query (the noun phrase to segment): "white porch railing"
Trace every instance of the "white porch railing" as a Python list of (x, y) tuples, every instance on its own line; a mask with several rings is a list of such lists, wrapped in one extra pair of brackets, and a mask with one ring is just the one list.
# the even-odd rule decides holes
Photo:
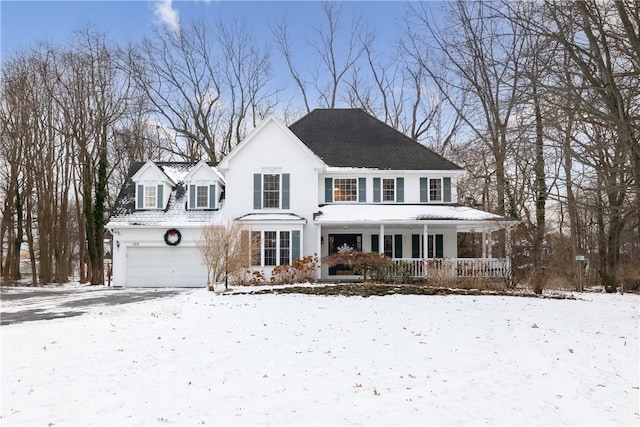
[(449, 277), (474, 278), (500, 278), (507, 277), (510, 273), (510, 260), (503, 258), (444, 258), (430, 259), (394, 258), (393, 262), (395, 266), (396, 275), (408, 277), (422, 278), (437, 275), (443, 275)]

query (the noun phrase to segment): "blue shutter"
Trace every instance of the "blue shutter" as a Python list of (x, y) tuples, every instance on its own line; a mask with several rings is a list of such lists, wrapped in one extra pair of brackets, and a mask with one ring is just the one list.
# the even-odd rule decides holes
[(376, 202), (380, 202), (381, 200), (381, 182), (380, 178), (373, 178), (373, 201)]
[(358, 188), (359, 186), (358, 193), (358, 201), (362, 203), (366, 203), (366, 178), (364, 177), (360, 177), (362, 178), (358, 178)]
[(164, 208), (163, 199), (163, 185), (158, 185), (157, 188), (157, 208), (160, 209)]
[(404, 178), (400, 177), (399, 177), (397, 178), (396, 179), (396, 201), (401, 203), (404, 202)]
[(254, 174), (253, 185), (254, 186), (253, 191), (253, 204), (254, 209), (261, 209), (262, 195), (262, 178), (261, 174)]
[(292, 261), (300, 258), (300, 230), (293, 230), (292, 233)]
[(281, 175), (282, 179), (282, 209), (289, 209), (290, 207), (290, 173), (286, 173)]
[(379, 253), (379, 237), (377, 234), (373, 234), (372, 236), (371, 234), (371, 252)]
[(216, 186), (212, 184), (212, 185), (209, 186), (209, 209), (215, 209), (216, 205)]
[(402, 235), (397, 234), (395, 235), (394, 236), (394, 257), (397, 258), (401, 258), (403, 257), (402, 242), (403, 242)]
[(450, 177), (446, 177), (444, 178), (443, 179), (443, 201), (446, 202), (450, 202), (452, 201), (451, 192), (451, 179)]
[(436, 234), (435, 237), (435, 257), (438, 258), (443, 258), (443, 235), (441, 234)]
[(189, 209), (195, 209), (196, 205), (196, 186), (194, 185), (190, 185), (189, 188)]
[(144, 186), (142, 185), (138, 185), (137, 188), (137, 209), (143, 209), (144, 207)]
[(427, 203), (429, 199), (428, 198), (429, 193), (428, 190), (429, 189), (428, 184), (428, 178), (420, 178), (420, 202), (423, 203)]
[(332, 203), (333, 201), (333, 179), (331, 178), (325, 178), (325, 203)]

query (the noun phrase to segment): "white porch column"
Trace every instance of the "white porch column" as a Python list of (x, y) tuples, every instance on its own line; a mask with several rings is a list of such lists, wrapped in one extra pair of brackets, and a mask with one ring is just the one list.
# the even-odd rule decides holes
[(423, 277), (427, 277), (429, 273), (428, 270), (427, 264), (428, 256), (428, 225), (425, 223), (423, 226), (423, 264)]
[(380, 254), (384, 254), (385, 253), (384, 242), (384, 224), (380, 224), (379, 237), (378, 235), (379, 240), (378, 244), (379, 248), (379, 252)]
[(511, 244), (511, 228), (509, 225), (506, 229), (505, 253), (506, 258), (509, 259), (511, 258), (512, 245)]
[(483, 230), (482, 233), (482, 257), (483, 259), (487, 257), (487, 235), (486, 230)]
[(322, 263), (321, 261), (322, 257), (322, 229), (320, 224), (317, 224), (317, 238), (316, 238), (318, 262), (319, 264), (317, 271), (317, 279), (319, 280), (321, 279)]
[(423, 228), (423, 259), (428, 259), (428, 225), (424, 223)]

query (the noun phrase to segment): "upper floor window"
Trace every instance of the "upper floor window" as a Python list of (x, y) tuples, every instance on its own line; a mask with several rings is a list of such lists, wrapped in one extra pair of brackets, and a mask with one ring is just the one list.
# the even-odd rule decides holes
[(386, 179), (382, 179), (382, 202), (395, 202), (395, 179), (390, 179), (384, 178)]
[(254, 173), (253, 200), (254, 209), (290, 209), (290, 173), (268, 173), (262, 174)]
[(143, 208), (146, 209), (152, 209), (157, 207), (157, 187), (154, 185), (145, 185), (144, 188), (144, 196), (143, 201), (144, 199)]
[(280, 174), (264, 174), (263, 177), (263, 208), (280, 208)]
[(335, 178), (333, 181), (333, 196), (334, 201), (339, 202), (353, 202), (358, 201), (357, 194), (358, 188), (358, 184), (357, 179), (353, 178)]
[(442, 178), (430, 178), (429, 183), (429, 201), (442, 201)]
[(163, 198), (164, 195), (163, 190), (163, 184), (155, 185), (148, 185), (138, 184), (136, 187), (136, 209), (161, 209), (164, 207)]
[(385, 202), (390, 203), (396, 202), (403, 203), (404, 201), (404, 177), (390, 178), (383, 178), (375, 177), (373, 180), (373, 203)]
[(196, 189), (196, 208), (208, 208), (209, 204), (209, 187), (207, 186), (197, 186)]
[(441, 202), (448, 203), (452, 202), (452, 188), (451, 177), (434, 178), (420, 177), (420, 203), (437, 202)]
[(197, 185), (191, 184), (189, 187), (189, 209), (215, 209), (216, 195), (216, 187), (214, 184), (206, 185)]

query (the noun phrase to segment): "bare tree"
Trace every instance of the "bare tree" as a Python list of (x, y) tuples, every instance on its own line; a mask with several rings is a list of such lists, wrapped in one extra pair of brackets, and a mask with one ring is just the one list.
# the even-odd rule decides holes
[(214, 290), (216, 285), (224, 282), (226, 290), (229, 278), (241, 270), (249, 267), (250, 259), (250, 242), (249, 238), (250, 234), (241, 223), (235, 221), (227, 224), (215, 224), (205, 225), (202, 230), (202, 238), (196, 243), (208, 271), (207, 278), (207, 285), (210, 290)]
[(361, 31), (359, 19), (352, 21), (350, 30), (343, 33), (343, 11), (340, 3), (328, 1), (322, 1), (321, 6), (325, 26), (316, 30), (316, 40), (307, 43), (314, 55), (315, 64), (313, 69), (305, 69), (296, 64), (293, 53), (296, 48), (292, 44), (288, 22), (284, 20), (277, 21), (272, 28), (276, 45), (286, 60), (291, 75), (301, 93), (307, 113), (311, 111), (316, 103), (323, 108), (337, 108), (341, 89), (348, 75), (362, 55), (363, 49), (359, 39)]
[(180, 31), (159, 27), (154, 30), (153, 37), (148, 37), (138, 46), (128, 51), (129, 74), (150, 102), (151, 110), (166, 127), (176, 134), (172, 154), (189, 161), (194, 161), (204, 157), (215, 162), (230, 151), (244, 136), (247, 127), (255, 126), (256, 122), (270, 113), (274, 105), (271, 99), (276, 95), (269, 87), (271, 75), (269, 55), (264, 49), (260, 49), (246, 26), (237, 21), (210, 27), (199, 20), (182, 25)]
[[(515, 25), (497, 14), (494, 8), (482, 2), (457, 1), (447, 4), (448, 25), (442, 28), (434, 21), (430, 4), (421, 3), (414, 7), (413, 33), (409, 41), (414, 58), (437, 86), (439, 91), (459, 114), (467, 129), (478, 142), (488, 146), (495, 161), (496, 212), (500, 214), (518, 216), (508, 185), (505, 167), (509, 148), (509, 129), (518, 100), (517, 89), (522, 76), (524, 37), (515, 30)], [(443, 74), (435, 66), (440, 60), (447, 71), (448, 80), (443, 80)], [(460, 105), (454, 95), (464, 93), (465, 106)], [(432, 51), (432, 56), (425, 57), (425, 51)]]
[[(570, 147), (572, 156), (594, 172), (588, 181), (603, 198), (593, 205), (599, 213), (596, 222), (599, 228), (599, 272), (607, 291), (616, 291), (619, 266), (622, 232), (633, 216), (635, 224), (633, 232), (640, 239), (640, 221), (638, 217), (640, 210), (640, 143), (640, 89), (637, 83), (640, 75), (638, 45), (639, 8), (636, 2), (619, 1), (612, 3), (591, 1), (577, 2), (544, 2), (544, 19), (525, 20), (523, 25), (527, 32), (539, 35), (558, 44), (563, 49), (563, 61), (555, 64), (559, 72), (555, 85), (558, 99), (571, 99), (570, 103), (581, 123), (579, 135), (574, 138)], [(636, 244), (634, 251), (639, 251)]]

